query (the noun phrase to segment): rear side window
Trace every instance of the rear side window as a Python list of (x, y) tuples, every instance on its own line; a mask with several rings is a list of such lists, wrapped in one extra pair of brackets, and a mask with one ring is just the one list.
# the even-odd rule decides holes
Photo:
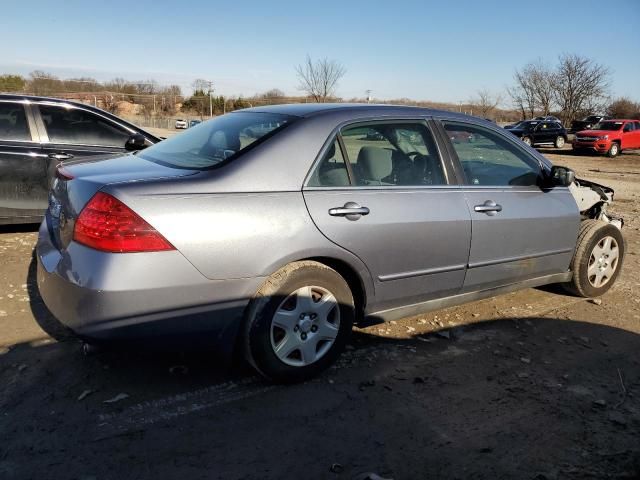
[(350, 182), (345, 160), (340, 149), (339, 142), (335, 140), (324, 155), (311, 177), (309, 181), (308, 185), (314, 187), (330, 187), (349, 186)]
[[(466, 175), (468, 184), (482, 186), (538, 186), (541, 174), (541, 169), (538, 163), (525, 152), (497, 133), (479, 126), (463, 123), (444, 122), (444, 127), (453, 144), (454, 148)], [(455, 138), (466, 138), (468, 141), (456, 141)]]
[(18, 103), (0, 102), (0, 140), (17, 141), (32, 141), (25, 113), (24, 105)]
[(130, 135), (129, 131), (105, 118), (93, 113), (78, 109), (59, 106), (40, 105), (39, 109), (49, 138), (50, 143), (105, 146), (110, 146), (123, 148)]
[(162, 141), (138, 153), (139, 157), (174, 168), (197, 169), (207, 169), (238, 156), (253, 145), (265, 140), (293, 122), (294, 117), (277, 114), (253, 112), (237, 112), (218, 117), (202, 123), (170, 138)]
[(417, 186), (446, 185), (447, 181), (434, 139), (428, 128), (423, 123), (377, 123), (372, 125), (348, 127), (341, 132), (342, 138), (354, 177), (354, 183), (359, 186)]

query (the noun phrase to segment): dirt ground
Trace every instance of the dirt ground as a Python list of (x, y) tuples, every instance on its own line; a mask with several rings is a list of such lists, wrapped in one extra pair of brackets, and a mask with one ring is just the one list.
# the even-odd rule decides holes
[(274, 386), (263, 382), (244, 366), (228, 366), (207, 352), (117, 351), (84, 356), (80, 344), (55, 328), (38, 297), (31, 260), (36, 234), (33, 229), (4, 229), (0, 235), (0, 479), (8, 479), (320, 479), (376, 478), (366, 472), (393, 479), (476, 478), (553, 479), (640, 479), (640, 219), (640, 154), (624, 154), (615, 159), (573, 156), (568, 151), (541, 150), (555, 162), (575, 168), (579, 176), (616, 188), (615, 212), (624, 217), (627, 254), (621, 279), (599, 302), (571, 297), (554, 288), (530, 289), (462, 306), (355, 331), (351, 344), (337, 366), (311, 382), (290, 386)]

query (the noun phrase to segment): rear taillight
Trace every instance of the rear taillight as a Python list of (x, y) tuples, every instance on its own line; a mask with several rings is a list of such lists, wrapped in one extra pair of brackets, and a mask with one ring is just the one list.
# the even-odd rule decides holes
[(103, 192), (99, 192), (94, 195), (81, 212), (75, 223), (73, 239), (77, 242), (101, 251), (120, 253), (145, 252), (172, 250), (176, 249), (166, 239), (149, 224), (117, 198)]

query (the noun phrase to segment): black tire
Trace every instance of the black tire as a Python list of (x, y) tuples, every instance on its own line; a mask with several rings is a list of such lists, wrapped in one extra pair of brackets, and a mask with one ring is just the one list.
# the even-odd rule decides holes
[(610, 147), (610, 148), (607, 153), (607, 156), (613, 158), (617, 156), (620, 152), (620, 147), (618, 143), (614, 142), (613, 142)]
[(566, 142), (565, 138), (563, 136), (559, 136), (555, 138), (554, 144), (555, 148), (561, 149), (560, 148), (564, 147), (564, 146)]
[[(334, 270), (323, 264), (312, 261), (302, 261), (289, 264), (271, 275), (255, 295), (248, 306), (245, 319), (244, 342), (245, 359), (262, 375), (275, 382), (288, 383), (303, 381), (315, 376), (334, 363), (344, 348), (351, 332), (355, 314), (353, 295), (345, 279)], [(316, 286), (327, 290), (336, 298), (339, 310), (339, 323), (337, 336), (326, 352), (313, 363), (302, 366), (292, 366), (285, 363), (276, 354), (272, 345), (272, 323), (274, 315), (291, 294), (306, 286)]]
[[(584, 220), (581, 225), (574, 254), (570, 267), (573, 274), (572, 280), (563, 286), (570, 292), (578, 296), (590, 298), (600, 296), (610, 289), (615, 282), (621, 270), (625, 251), (624, 238), (618, 228), (605, 222), (597, 220)], [(588, 272), (590, 260), (595, 247), (608, 237), (613, 238), (617, 244), (618, 250), (618, 257), (613, 273), (602, 286), (597, 287), (590, 281)]]

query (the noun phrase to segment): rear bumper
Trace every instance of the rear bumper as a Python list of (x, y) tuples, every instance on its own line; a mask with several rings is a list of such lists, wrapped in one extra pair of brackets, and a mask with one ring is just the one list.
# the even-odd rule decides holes
[(84, 338), (97, 341), (130, 340), (154, 337), (189, 337), (206, 335), (207, 340), (224, 342), (229, 348), (235, 340), (244, 310), (250, 299), (264, 281), (263, 277), (214, 281), (207, 279), (177, 251), (127, 254), (110, 254), (97, 251), (73, 242), (64, 250), (57, 250), (53, 244), (45, 220), (40, 227), (37, 249), (37, 278), (40, 294), (48, 308), (59, 321)]

